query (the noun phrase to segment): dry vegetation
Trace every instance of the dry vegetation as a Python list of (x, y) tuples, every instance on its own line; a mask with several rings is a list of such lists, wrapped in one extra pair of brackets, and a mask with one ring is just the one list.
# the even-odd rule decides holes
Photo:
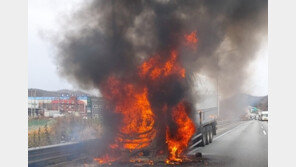
[(46, 125), (37, 129), (29, 131), (28, 136), (28, 146), (31, 147), (45, 146), (46, 145), (57, 144), (65, 142), (73, 142), (86, 140), (98, 138), (100, 137), (102, 130), (102, 128), (101, 123), (99, 119), (83, 119), (80, 117), (71, 116), (67, 116), (67, 117), (56, 118), (54, 123), (50, 126)]

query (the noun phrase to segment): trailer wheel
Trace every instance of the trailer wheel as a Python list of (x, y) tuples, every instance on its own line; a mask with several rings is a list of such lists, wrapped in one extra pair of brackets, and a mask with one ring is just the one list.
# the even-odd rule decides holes
[(206, 146), (207, 142), (207, 133), (206, 128), (205, 130), (202, 134), (202, 144), (201, 142), (202, 146)]
[(213, 131), (212, 127), (210, 127), (209, 134), (209, 143), (212, 143), (213, 139)]
[(216, 135), (217, 127), (216, 126), (216, 122), (212, 127), (213, 136), (214, 135)]
[(210, 127), (205, 128), (207, 129), (206, 132), (206, 144), (208, 145), (210, 142)]

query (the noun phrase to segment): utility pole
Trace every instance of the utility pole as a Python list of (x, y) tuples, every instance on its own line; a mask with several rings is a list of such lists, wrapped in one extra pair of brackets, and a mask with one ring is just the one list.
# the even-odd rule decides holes
[(219, 87), (219, 70), (220, 72), (219, 63), (219, 55), (222, 54), (222, 55), (225, 54), (229, 54), (234, 51), (236, 51), (236, 49), (232, 49), (224, 52), (219, 52), (215, 54), (217, 54), (216, 58), (217, 64), (217, 75), (216, 73), (217, 77), (217, 104), (218, 112), (218, 116), (220, 116), (220, 105), (219, 100), (220, 102), (219, 92), (220, 94)]
[(220, 54), (217, 54), (217, 103), (218, 117), (220, 116), (220, 112), (219, 97), (219, 56), (218, 55)]
[(33, 97), (32, 100), (32, 112), (31, 114), (34, 118), (35, 113), (34, 115), (35, 109), (35, 92), (33, 92), (34, 91), (36, 90), (33, 90), (32, 92), (33, 95), (31, 96)]
[(33, 107), (34, 105), (33, 109), (34, 107), (33, 116), (34, 117), (36, 113), (36, 90), (35, 88), (34, 101), (33, 105), (34, 103)]
[(58, 113), (60, 113), (60, 96), (58, 94)]

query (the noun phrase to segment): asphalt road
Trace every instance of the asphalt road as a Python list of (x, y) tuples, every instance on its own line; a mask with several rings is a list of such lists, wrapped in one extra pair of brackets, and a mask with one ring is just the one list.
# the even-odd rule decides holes
[[(221, 125), (218, 124), (218, 129), (217, 134), (214, 138), (212, 143), (204, 147), (200, 147), (195, 149), (191, 151), (192, 156), (197, 152), (202, 152), (202, 157), (190, 162), (182, 163), (181, 167), (191, 167), (195, 166), (204, 167), (264, 167), (268, 166), (268, 123), (255, 120), (251, 121), (244, 121), (229, 123)], [(82, 156), (78, 158), (67, 162), (63, 163), (58, 163), (52, 166), (67, 166), (76, 167), (85, 166), (85, 162), (90, 167), (94, 166), (95, 167), (99, 166), (98, 164), (93, 162), (92, 159), (87, 158), (83, 159)], [(117, 164), (115, 163), (110, 166), (129, 166), (141, 166), (141, 165), (126, 163), (128, 164)], [(160, 162), (155, 162), (154, 166), (177, 166), (175, 165), (167, 165), (162, 161)], [(35, 166), (32, 164), (28, 166)], [(149, 165), (143, 165), (146, 166), (151, 166)], [(34, 165), (39, 166), (41, 165)], [(31, 158), (32, 161), (32, 155)]]
[(214, 138), (213, 143), (211, 144), (193, 151), (192, 153), (201, 152), (202, 154), (203, 163), (198, 166), (229, 167), (264, 167), (268, 166), (268, 123), (255, 120), (250, 121), (245, 121), (240, 123), (229, 125), (225, 127), (220, 127), (220, 130)]

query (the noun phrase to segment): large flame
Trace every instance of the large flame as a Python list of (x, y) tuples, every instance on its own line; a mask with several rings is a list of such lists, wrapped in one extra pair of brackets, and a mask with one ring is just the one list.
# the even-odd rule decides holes
[[(114, 106), (113, 111), (121, 116), (121, 121), (118, 128), (118, 134), (115, 135), (115, 140), (108, 146), (112, 151), (124, 149), (131, 151), (146, 148), (150, 146), (158, 131), (155, 122), (155, 111), (153, 111), (148, 97), (149, 94), (148, 83), (153, 83), (154, 86), (159, 85), (154, 83), (159, 83), (166, 80), (168, 77), (173, 76), (179, 80), (185, 79), (185, 71), (178, 59), (178, 52), (176, 49), (172, 49), (169, 53), (169, 55), (162, 55), (167, 52), (156, 54), (147, 60), (140, 65), (134, 75), (135, 77), (131, 82), (129, 79), (116, 77), (115, 75), (109, 76), (107, 80), (101, 85), (101, 90), (102, 94), (107, 101)], [(170, 118), (178, 128), (173, 130), (168, 125), (166, 131), (166, 141), (168, 149), (168, 157), (166, 163), (182, 162), (182, 154), (187, 147), (189, 141), (195, 131), (195, 128), (193, 123), (187, 114), (185, 103), (182, 101), (170, 109), (170, 112), (166, 112), (168, 109), (167, 103), (162, 106), (162, 110), (167, 114), (171, 114)], [(94, 159), (101, 164), (108, 163), (119, 159), (108, 155)], [(185, 42), (189, 44), (196, 44), (197, 40), (195, 31), (190, 34), (185, 36)]]
[(174, 107), (171, 113), (172, 118), (175, 123), (177, 127), (177, 131), (171, 132), (169, 127), (167, 127), (166, 134), (166, 141), (168, 145), (169, 155), (167, 161), (166, 159), (166, 163), (181, 162), (182, 162), (182, 157), (181, 153), (187, 148), (188, 143), (195, 131), (195, 127), (193, 122), (192, 121), (188, 116), (186, 112), (186, 108), (184, 102), (180, 102), (176, 107)]
[(115, 140), (114, 144), (110, 145), (111, 148), (115, 148), (121, 145), (125, 148), (129, 150), (139, 149), (148, 146), (155, 137), (154, 120), (154, 115), (147, 97), (148, 92), (146, 87), (137, 87), (133, 84), (129, 83), (125, 83), (119, 80), (112, 76), (107, 79), (106, 87), (102, 92), (104, 96), (115, 104), (115, 112), (121, 114), (122, 118), (119, 131), (120, 131)]
[(185, 69), (181, 67), (181, 66), (177, 60), (177, 56), (178, 54), (176, 50), (172, 50), (170, 53), (169, 59), (165, 62), (161, 61), (161, 59), (160, 55), (157, 55), (151, 58), (147, 61), (142, 64), (139, 69), (139, 74), (141, 78), (147, 77), (152, 80), (160, 79), (161, 78), (166, 77), (173, 74), (177, 74), (183, 78), (185, 78)]

